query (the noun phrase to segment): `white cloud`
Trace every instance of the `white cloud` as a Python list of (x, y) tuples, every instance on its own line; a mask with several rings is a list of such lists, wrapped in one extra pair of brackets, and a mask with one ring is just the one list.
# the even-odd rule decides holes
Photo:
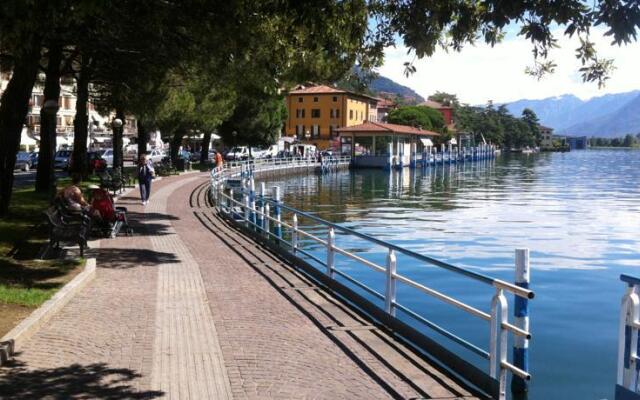
[(575, 57), (575, 50), (578, 46), (578, 38), (568, 39), (558, 31), (554, 34), (559, 40), (560, 48), (552, 50), (551, 57), (558, 65), (554, 74), (544, 77), (540, 82), (524, 73), (525, 68), (532, 64), (531, 44), (526, 39), (519, 37), (510, 38), (492, 48), (484, 44), (466, 47), (460, 53), (439, 51), (433, 57), (415, 61), (417, 72), (407, 78), (403, 74), (403, 63), (411, 59), (405, 47), (388, 48), (385, 53), (385, 64), (377, 71), (382, 75), (392, 79), (401, 84), (411, 87), (425, 98), (436, 91), (443, 91), (457, 94), (462, 101), (472, 104), (483, 104), (490, 100), (497, 102), (506, 102), (524, 98), (535, 99), (556, 96), (569, 93), (584, 99), (609, 93), (616, 93), (640, 89), (640, 43), (619, 47), (610, 45), (611, 40), (603, 35), (604, 29), (593, 29), (591, 40), (595, 42), (600, 57), (614, 59), (616, 69), (605, 88), (599, 90), (596, 83), (583, 83), (579, 73), (580, 63)]

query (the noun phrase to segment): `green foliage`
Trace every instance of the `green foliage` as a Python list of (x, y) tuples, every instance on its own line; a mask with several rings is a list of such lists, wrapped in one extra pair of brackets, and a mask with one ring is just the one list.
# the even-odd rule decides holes
[[(526, 72), (539, 78), (555, 70), (556, 64), (548, 58), (550, 50), (557, 46), (558, 39), (553, 34), (552, 27), (557, 26), (563, 29), (565, 37), (578, 36), (581, 43), (576, 55), (582, 65), (580, 71), (584, 80), (604, 85), (613, 68), (612, 60), (599, 58), (589, 37), (591, 26), (602, 25), (609, 28), (606, 34), (612, 37), (614, 44), (619, 45), (635, 41), (640, 22), (640, 13), (636, 1), (602, 1), (586, 2), (571, 0), (564, 0), (551, 2), (518, 0), (495, 2), (487, 2), (456, 0), (452, 1), (422, 1), (414, 0), (395, 2), (379, 0), (371, 2), (371, 6), (379, 16), (375, 27), (376, 35), (393, 43), (398, 36), (415, 54), (411, 57), (421, 58), (431, 56), (439, 49), (459, 51), (465, 46), (481, 40), (493, 46), (502, 40), (506, 27), (516, 25), (520, 27), (518, 34), (532, 43), (533, 65), (527, 68)], [(410, 73), (415, 69), (412, 61), (405, 63), (405, 71)]]
[(438, 110), (423, 106), (403, 106), (391, 111), (388, 116), (388, 122), (394, 124), (407, 125), (437, 132), (444, 132), (445, 128), (445, 123), (442, 115)]
[[(222, 137), (224, 143), (228, 145), (267, 145), (275, 143), (279, 133), (287, 116), (286, 106), (283, 97), (278, 95), (261, 95), (242, 96), (239, 100), (231, 116), (219, 126), (219, 132)], [(237, 132), (235, 138), (233, 132)]]
[(434, 94), (429, 96), (428, 100), (434, 101), (446, 106), (453, 107), (458, 107), (460, 104), (457, 95), (438, 91)]
[(496, 109), (490, 102), (485, 108), (465, 105), (458, 106), (455, 111), (456, 126), (459, 132), (467, 132), (472, 134), (476, 143), (480, 143), (483, 139), (490, 143), (496, 144), (508, 148), (519, 148), (536, 146), (540, 140), (540, 133), (537, 117), (534, 112), (528, 109), (524, 110), (522, 118), (517, 118), (513, 116), (507, 111), (506, 106), (502, 105)]
[(589, 143), (591, 147), (640, 147), (640, 134), (635, 136), (631, 134), (627, 134), (622, 138), (609, 138), (593, 137), (589, 139)]

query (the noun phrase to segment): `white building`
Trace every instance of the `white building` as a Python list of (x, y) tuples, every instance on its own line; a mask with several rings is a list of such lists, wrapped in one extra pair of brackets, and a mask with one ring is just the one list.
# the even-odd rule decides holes
[[(57, 136), (57, 149), (65, 149), (73, 147), (74, 133), (74, 123), (76, 103), (76, 89), (75, 82), (71, 79), (63, 79), (61, 83), (61, 91), (58, 103), (59, 107), (56, 126)], [(29, 104), (29, 108), (22, 134), (21, 149), (28, 151), (35, 151), (40, 139), (40, 113), (44, 98), (43, 91), (44, 77), (42, 75), (34, 87)], [(100, 148), (111, 147), (112, 139), (111, 121), (115, 118), (114, 113), (104, 116), (96, 111), (92, 103), (88, 103), (89, 123), (89, 133), (88, 148)], [(136, 121), (134, 117), (128, 115), (124, 125), (123, 144), (127, 145), (137, 134)], [(0, 97), (6, 88), (11, 74), (4, 73), (0, 74)]]
[(553, 132), (553, 128), (548, 127), (541, 125), (539, 125), (539, 129), (541, 134), (541, 145), (540, 147), (544, 149), (552, 148), (553, 146), (553, 141), (554, 137)]

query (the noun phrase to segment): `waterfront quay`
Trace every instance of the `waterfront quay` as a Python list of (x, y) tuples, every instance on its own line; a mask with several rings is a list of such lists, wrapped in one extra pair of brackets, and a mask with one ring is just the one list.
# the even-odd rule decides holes
[(87, 254), (97, 258), (97, 277), (21, 347), (13, 360), (0, 370), (0, 397), (5, 398), (149, 398), (234, 399), (261, 398), (403, 398), (472, 399), (484, 397), (426, 355), (416, 351), (385, 328), (271, 251), (242, 234), (212, 211), (209, 195), (210, 174), (196, 174), (162, 179), (155, 187), (149, 204), (144, 209), (133, 194), (124, 196), (119, 203), (128, 207), (135, 236), (99, 241)]

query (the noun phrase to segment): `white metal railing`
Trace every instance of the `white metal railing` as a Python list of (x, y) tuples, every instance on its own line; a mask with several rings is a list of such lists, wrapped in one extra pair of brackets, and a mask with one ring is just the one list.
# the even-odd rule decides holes
[(621, 305), (619, 326), (618, 349), (617, 371), (616, 400), (631, 399), (640, 399), (640, 385), (639, 378), (640, 368), (639, 357), (640, 343), (638, 340), (640, 328), (640, 279), (627, 275), (623, 274), (619, 277), (623, 282), (627, 283), (627, 288), (622, 298)]
[[(512, 391), (526, 391), (529, 378), (527, 349), (531, 334), (529, 329), (528, 300), (534, 298), (534, 292), (528, 289), (529, 273), (529, 254), (527, 249), (516, 250), (516, 284), (497, 279), (432, 258), (320, 218), (282, 203), (280, 187), (273, 187), (270, 197), (266, 192), (264, 183), (260, 183), (260, 189), (257, 194), (252, 172), (277, 168), (284, 169), (305, 166), (321, 166), (317, 160), (259, 160), (252, 162), (236, 163), (211, 171), (211, 195), (218, 211), (233, 218), (255, 232), (278, 243), (281, 249), (313, 261), (322, 267), (326, 275), (332, 279), (339, 275), (384, 302), (384, 309), (391, 317), (395, 317), (398, 310), (481, 357), (489, 360), (489, 376), (497, 381), (498, 389), (495, 398), (506, 399), (506, 385), (507, 371), (513, 375)], [(465, 312), (490, 324), (489, 350), (482, 349), (404, 306), (396, 301), (396, 289), (399, 282)], [(436, 266), (492, 286), (495, 292), (490, 301), (490, 312), (486, 312), (397, 273), (397, 254), (402, 254), (418, 262)], [(385, 293), (380, 293), (355, 279), (338, 268), (335, 262), (335, 254), (340, 254), (376, 272), (385, 274)], [(361, 256), (336, 245), (336, 232), (355, 237), (386, 249), (386, 265), (380, 265)], [(300, 246), (300, 237), (305, 237), (324, 248), (324, 256), (320, 257)], [(326, 230), (326, 238), (300, 228), (300, 218), (315, 223), (315, 229)], [(509, 322), (507, 299), (504, 292), (513, 293), (515, 300), (515, 323)], [(508, 334), (514, 335), (513, 363), (508, 361)], [(238, 177), (242, 178), (239, 187), (225, 188), (225, 182)], [(347, 157), (324, 161), (339, 165), (350, 162)]]

